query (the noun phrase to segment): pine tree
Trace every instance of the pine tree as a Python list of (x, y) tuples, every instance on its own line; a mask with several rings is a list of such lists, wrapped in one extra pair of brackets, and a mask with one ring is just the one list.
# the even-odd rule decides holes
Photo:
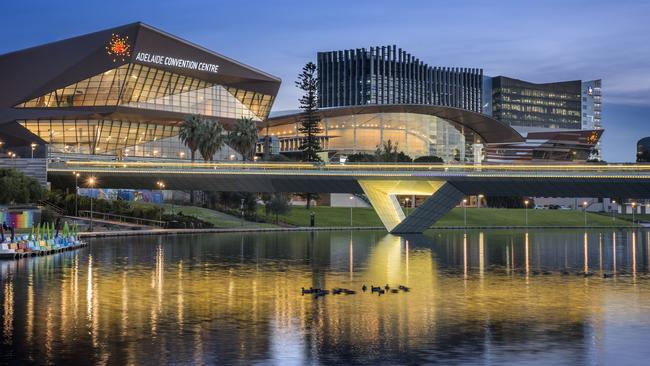
[(317, 107), (317, 97), (318, 79), (316, 73), (316, 65), (310, 61), (303, 68), (295, 85), (303, 91), (303, 96), (299, 99), (300, 107), (303, 111), (301, 118), (301, 127), (297, 130), (304, 135), (300, 148), (303, 152), (303, 161), (314, 162), (322, 161), (317, 154), (321, 149), (318, 136), (322, 131), (319, 124), (320, 120)]
[[(318, 79), (316, 73), (317, 68), (314, 63), (308, 62), (303, 68), (295, 84), (303, 91), (303, 96), (299, 99), (300, 107), (303, 111), (301, 118), (301, 126), (297, 130), (304, 135), (300, 148), (303, 153), (303, 161), (314, 162), (322, 161), (317, 153), (322, 149), (317, 135), (323, 132), (319, 125), (320, 119), (317, 107), (317, 97)], [(307, 201), (307, 209), (311, 207), (312, 193), (303, 194)]]

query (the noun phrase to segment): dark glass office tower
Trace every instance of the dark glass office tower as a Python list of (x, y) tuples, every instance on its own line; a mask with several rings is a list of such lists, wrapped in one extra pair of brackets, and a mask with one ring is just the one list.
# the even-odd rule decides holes
[(483, 69), (473, 68), (432, 67), (392, 44), (392, 46), (386, 46), (326, 52), (319, 52), (317, 56), (318, 74), (320, 80), (319, 91), (319, 107), (332, 107), (377, 104), (427, 104), (454, 107), (477, 112), (482, 112), (482, 87)]
[(641, 139), (637, 142), (637, 162), (643, 162), (645, 163), (650, 162), (650, 137), (646, 137)]
[(538, 84), (501, 76), (491, 78), (492, 98), (492, 117), (513, 126), (524, 127), (582, 129), (581, 98), (581, 88), (582, 84), (581, 80)]

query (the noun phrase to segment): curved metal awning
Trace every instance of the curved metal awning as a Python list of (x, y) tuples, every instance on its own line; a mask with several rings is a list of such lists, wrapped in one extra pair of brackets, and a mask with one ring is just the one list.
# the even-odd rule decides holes
[[(352, 106), (328, 108), (319, 109), (319, 114), (321, 118), (347, 116), (363, 114), (384, 113), (405, 113), (422, 114), (436, 116), (459, 124), (475, 132), (487, 143), (512, 142), (522, 142), (525, 140), (520, 134), (507, 124), (485, 115), (478, 113), (458, 108), (433, 105), (409, 104), (392, 104), (388, 105), (374, 105)], [(268, 118), (267, 122), (269, 126), (275, 126), (296, 123), (300, 121), (301, 112), (300, 112)]]

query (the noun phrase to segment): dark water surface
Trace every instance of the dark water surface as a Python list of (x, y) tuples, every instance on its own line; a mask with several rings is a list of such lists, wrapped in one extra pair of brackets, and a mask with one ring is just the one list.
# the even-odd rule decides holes
[[(381, 232), (264, 233), (95, 239), (88, 248), (52, 256), (0, 262), (0, 363), (29, 364), (318, 364), (404, 364), (427, 363), (452, 364), (589, 364), (646, 365), (650, 363), (650, 231), (537, 230), (533, 231), (433, 231), (420, 236), (402, 238)], [(354, 295), (301, 296), (300, 287), (345, 287), (359, 291)], [(381, 295), (360, 292), (362, 284), (386, 285), (409, 285), (411, 292)]]

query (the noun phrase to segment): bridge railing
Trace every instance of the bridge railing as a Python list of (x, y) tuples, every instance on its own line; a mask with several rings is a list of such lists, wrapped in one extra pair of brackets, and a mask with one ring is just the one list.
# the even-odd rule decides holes
[(547, 172), (579, 172), (610, 173), (615, 172), (636, 173), (650, 173), (650, 164), (529, 164), (523, 165), (507, 164), (486, 164), (398, 163), (344, 163), (262, 162), (193, 162), (174, 162), (164, 161), (160, 162), (138, 161), (61, 161), (50, 163), (50, 169), (83, 170), (109, 169), (114, 170), (145, 170), (149, 171), (168, 170), (193, 170), (248, 171), (252, 170), (273, 171), (281, 170), (310, 171), (354, 172), (359, 171), (406, 171), (470, 173), (475, 172), (519, 172), (524, 173)]

